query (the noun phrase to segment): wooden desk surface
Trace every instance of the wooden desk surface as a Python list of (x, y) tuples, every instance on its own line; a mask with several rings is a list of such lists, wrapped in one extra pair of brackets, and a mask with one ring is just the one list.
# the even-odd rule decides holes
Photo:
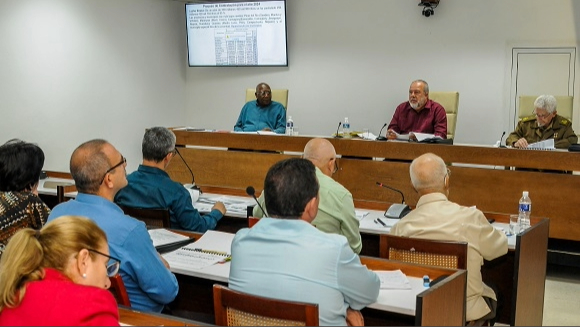
[(141, 312), (133, 309), (120, 306), (119, 309), (119, 319), (121, 324), (137, 326), (205, 326), (209, 324), (181, 318), (163, 314)]

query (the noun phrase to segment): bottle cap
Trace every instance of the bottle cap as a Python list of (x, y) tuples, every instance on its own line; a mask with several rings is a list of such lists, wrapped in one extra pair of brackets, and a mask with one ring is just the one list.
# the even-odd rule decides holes
[(523, 196), (526, 197), (530, 194), (529, 193), (528, 191), (523, 191)]

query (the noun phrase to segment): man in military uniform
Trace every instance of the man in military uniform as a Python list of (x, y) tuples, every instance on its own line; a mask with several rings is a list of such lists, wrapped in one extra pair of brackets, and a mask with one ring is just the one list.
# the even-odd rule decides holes
[(506, 145), (518, 148), (526, 148), (529, 144), (553, 138), (555, 148), (567, 149), (572, 144), (576, 144), (578, 139), (577, 135), (573, 132), (571, 121), (561, 116), (557, 115), (556, 106), (557, 108), (557, 100), (551, 95), (541, 95), (534, 101), (534, 115), (522, 119), (518, 124), (515, 131), (510, 134), (506, 140)]

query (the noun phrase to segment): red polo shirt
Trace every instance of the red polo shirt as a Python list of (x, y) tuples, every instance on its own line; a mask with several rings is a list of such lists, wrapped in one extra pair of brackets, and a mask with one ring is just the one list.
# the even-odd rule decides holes
[(445, 140), (447, 136), (447, 119), (445, 109), (438, 103), (431, 100), (428, 100), (424, 108), (418, 112), (411, 107), (408, 101), (400, 104), (396, 109), (388, 128), (391, 129), (400, 134), (407, 134), (411, 132), (427, 133), (442, 137)]

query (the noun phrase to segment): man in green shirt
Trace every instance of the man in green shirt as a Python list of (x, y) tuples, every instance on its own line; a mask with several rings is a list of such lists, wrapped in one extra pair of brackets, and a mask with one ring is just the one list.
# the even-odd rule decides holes
[[(359, 231), (359, 222), (356, 217), (352, 194), (343, 186), (334, 180), (332, 176), (338, 169), (335, 150), (332, 144), (328, 140), (321, 138), (314, 138), (307, 143), (304, 149), (303, 157), (313, 163), (316, 167), (316, 175), (320, 185), (319, 195), (320, 201), (317, 215), (311, 224), (323, 232), (342, 235), (346, 237), (350, 246), (355, 253), (360, 253), (362, 246), (361, 237)], [(254, 206), (253, 216), (260, 218), (264, 216), (262, 211), (258, 206)], [(264, 208), (267, 216), (267, 208), (265, 208), (264, 193), (263, 191), (258, 200), (260, 204)]]

